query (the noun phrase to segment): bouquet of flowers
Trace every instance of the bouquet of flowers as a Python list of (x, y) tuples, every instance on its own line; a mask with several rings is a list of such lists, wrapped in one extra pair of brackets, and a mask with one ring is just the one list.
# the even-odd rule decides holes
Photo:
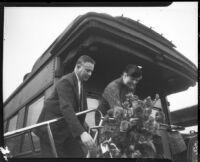
[(156, 147), (161, 143), (161, 139), (158, 132), (159, 126), (160, 123), (164, 122), (165, 118), (164, 114), (161, 110), (155, 113), (155, 118), (151, 116), (153, 106), (154, 106), (155, 102), (159, 99), (159, 95), (156, 94), (155, 98), (153, 101), (150, 96), (143, 100), (141, 100), (135, 95), (130, 93), (126, 95), (126, 99), (122, 105), (122, 107), (114, 107), (113, 109), (109, 109), (106, 114), (104, 118), (103, 125), (105, 126), (101, 129), (99, 140), (100, 144), (99, 148), (100, 152), (98, 156), (101, 157), (124, 158), (150, 158), (161, 157), (159, 151)]

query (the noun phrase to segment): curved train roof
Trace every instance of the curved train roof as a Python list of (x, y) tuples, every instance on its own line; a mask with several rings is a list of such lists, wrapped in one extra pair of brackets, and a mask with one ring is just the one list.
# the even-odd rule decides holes
[(60, 35), (51, 45), (44, 53), (41, 57), (39, 57), (37, 61), (35, 63), (32, 69), (32, 71), (34, 71), (40, 67), (45, 60), (46, 59), (43, 59), (45, 54), (58, 44), (64, 35), (65, 35), (70, 32), (70, 27), (72, 28), (85, 19), (91, 18), (95, 18), (109, 19), (113, 21), (117, 21), (117, 22), (130, 27), (136, 30), (137, 31), (154, 38), (155, 39), (159, 41), (168, 47), (171, 48), (175, 47), (175, 45), (170, 41), (165, 38), (161, 35), (150, 28), (142, 24), (138, 21), (133, 20), (129, 18), (123, 17), (113, 17), (107, 14), (100, 14), (92, 12), (90, 12), (84, 15), (80, 16), (79, 16), (65, 29), (63, 33), (60, 34)]
[(186, 62), (195, 69), (197, 70), (195, 65), (188, 59), (180, 53), (173, 48), (176, 47), (172, 42), (168, 40), (160, 34), (148, 27), (142, 24), (138, 21), (133, 20), (129, 18), (120, 16), (121, 17), (113, 17), (107, 14), (102, 14), (91, 12), (88, 13), (77, 17), (60, 35), (51, 45), (44, 53), (35, 63), (32, 69), (32, 71), (34, 71), (40, 67), (44, 61), (44, 55), (51, 51), (51, 49), (56, 48), (57, 45), (60, 44), (64, 37), (66, 37), (70, 32), (76, 26), (86, 19), (91, 19), (88, 21), (93, 21), (94, 19), (98, 19), (102, 21), (110, 20), (111, 21), (110, 23), (115, 22), (119, 23), (114, 25), (122, 24), (122, 25), (130, 27), (131, 29), (143, 34), (157, 41), (158, 41), (167, 47), (174, 50), (179, 58), (180, 59), (184, 60)]
[[(137, 21), (124, 17), (113, 17), (107, 14), (103, 14), (91, 12), (83, 15), (78, 16), (59, 36), (42, 55), (35, 63), (31, 71), (24, 81), (13, 93), (5, 102), (5, 104), (20, 90), (37, 71), (51, 58), (58, 53), (57, 51), (63, 47), (69, 39), (70, 40), (75, 34), (76, 30), (82, 28), (86, 24), (90, 24), (87, 28), (100, 28), (104, 29), (104, 25), (105, 26), (113, 27), (111, 29), (119, 31), (130, 35), (136, 38), (140, 41), (141, 40), (147, 44), (149, 48), (159, 55), (162, 55), (165, 59), (172, 58), (177, 61), (178, 64), (191, 72), (191, 76), (187, 77), (193, 82), (197, 82), (197, 67), (189, 60), (173, 48), (176, 46), (170, 41), (165, 38), (161, 35)], [(161, 49), (165, 52), (165, 56), (157, 50), (154, 49)]]

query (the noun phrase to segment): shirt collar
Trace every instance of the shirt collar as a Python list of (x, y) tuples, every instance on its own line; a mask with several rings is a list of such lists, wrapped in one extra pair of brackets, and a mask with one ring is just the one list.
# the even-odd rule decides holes
[(78, 83), (78, 93), (80, 97), (81, 89), (81, 82), (77, 74), (76, 75), (76, 71), (75, 73)]
[(78, 81), (79, 85), (81, 82), (77, 74), (75, 73), (77, 72), (74, 72)]

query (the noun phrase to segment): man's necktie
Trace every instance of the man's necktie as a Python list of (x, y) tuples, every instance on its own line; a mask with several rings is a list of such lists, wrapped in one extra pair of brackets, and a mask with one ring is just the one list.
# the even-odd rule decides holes
[(79, 100), (80, 104), (80, 108), (79, 111), (83, 111), (83, 84), (81, 82), (80, 87), (81, 85), (80, 92), (80, 102)]

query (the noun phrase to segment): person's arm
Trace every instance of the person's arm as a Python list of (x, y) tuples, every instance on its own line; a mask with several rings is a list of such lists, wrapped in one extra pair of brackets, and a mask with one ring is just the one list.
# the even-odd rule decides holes
[(107, 86), (102, 95), (102, 97), (104, 101), (104, 105), (106, 105), (109, 109), (112, 108), (113, 108), (117, 106), (121, 106), (120, 101), (119, 93), (119, 89), (116, 85), (112, 84), (112, 85)]
[(107, 111), (111, 108), (109, 104), (105, 98), (103, 96), (100, 101), (100, 103), (98, 107), (98, 111), (99, 109), (103, 115), (106, 115)]
[(73, 88), (73, 87), (69, 81), (65, 80), (61, 80), (56, 86), (57, 91), (59, 99), (60, 105), (60, 109), (63, 116), (68, 125), (71, 132), (74, 138), (75, 137), (79, 136), (85, 131), (80, 122), (75, 114), (74, 108), (75, 104), (75, 94)]
[[(119, 91), (118, 87), (112, 84), (109, 84), (105, 89), (103, 93), (101, 98), (100, 99), (100, 103), (98, 107), (98, 109), (103, 115), (104, 116), (106, 115), (108, 110), (113, 108), (117, 106), (120, 106)], [(95, 115), (95, 124), (98, 125), (100, 121), (100, 116), (99, 112), (96, 112)]]
[[(104, 117), (109, 109), (110, 109), (109, 105), (106, 100), (102, 97), (98, 100), (100, 100), (99, 105), (97, 109), (101, 112)], [(99, 125), (101, 116), (99, 112), (97, 110), (95, 113), (95, 125), (98, 126)]]
[(59, 82), (56, 87), (57, 89), (58, 94), (60, 103), (60, 109), (66, 122), (67, 122), (72, 134), (74, 138), (79, 136), (80, 137), (82, 142), (89, 148), (94, 147), (95, 144), (91, 136), (86, 132), (75, 114), (74, 108), (75, 104), (75, 98), (73, 90), (73, 87), (70, 82), (66, 80), (63, 80)]
[(83, 125), (84, 129), (88, 132), (89, 130), (89, 126), (86, 121), (85, 121)]

